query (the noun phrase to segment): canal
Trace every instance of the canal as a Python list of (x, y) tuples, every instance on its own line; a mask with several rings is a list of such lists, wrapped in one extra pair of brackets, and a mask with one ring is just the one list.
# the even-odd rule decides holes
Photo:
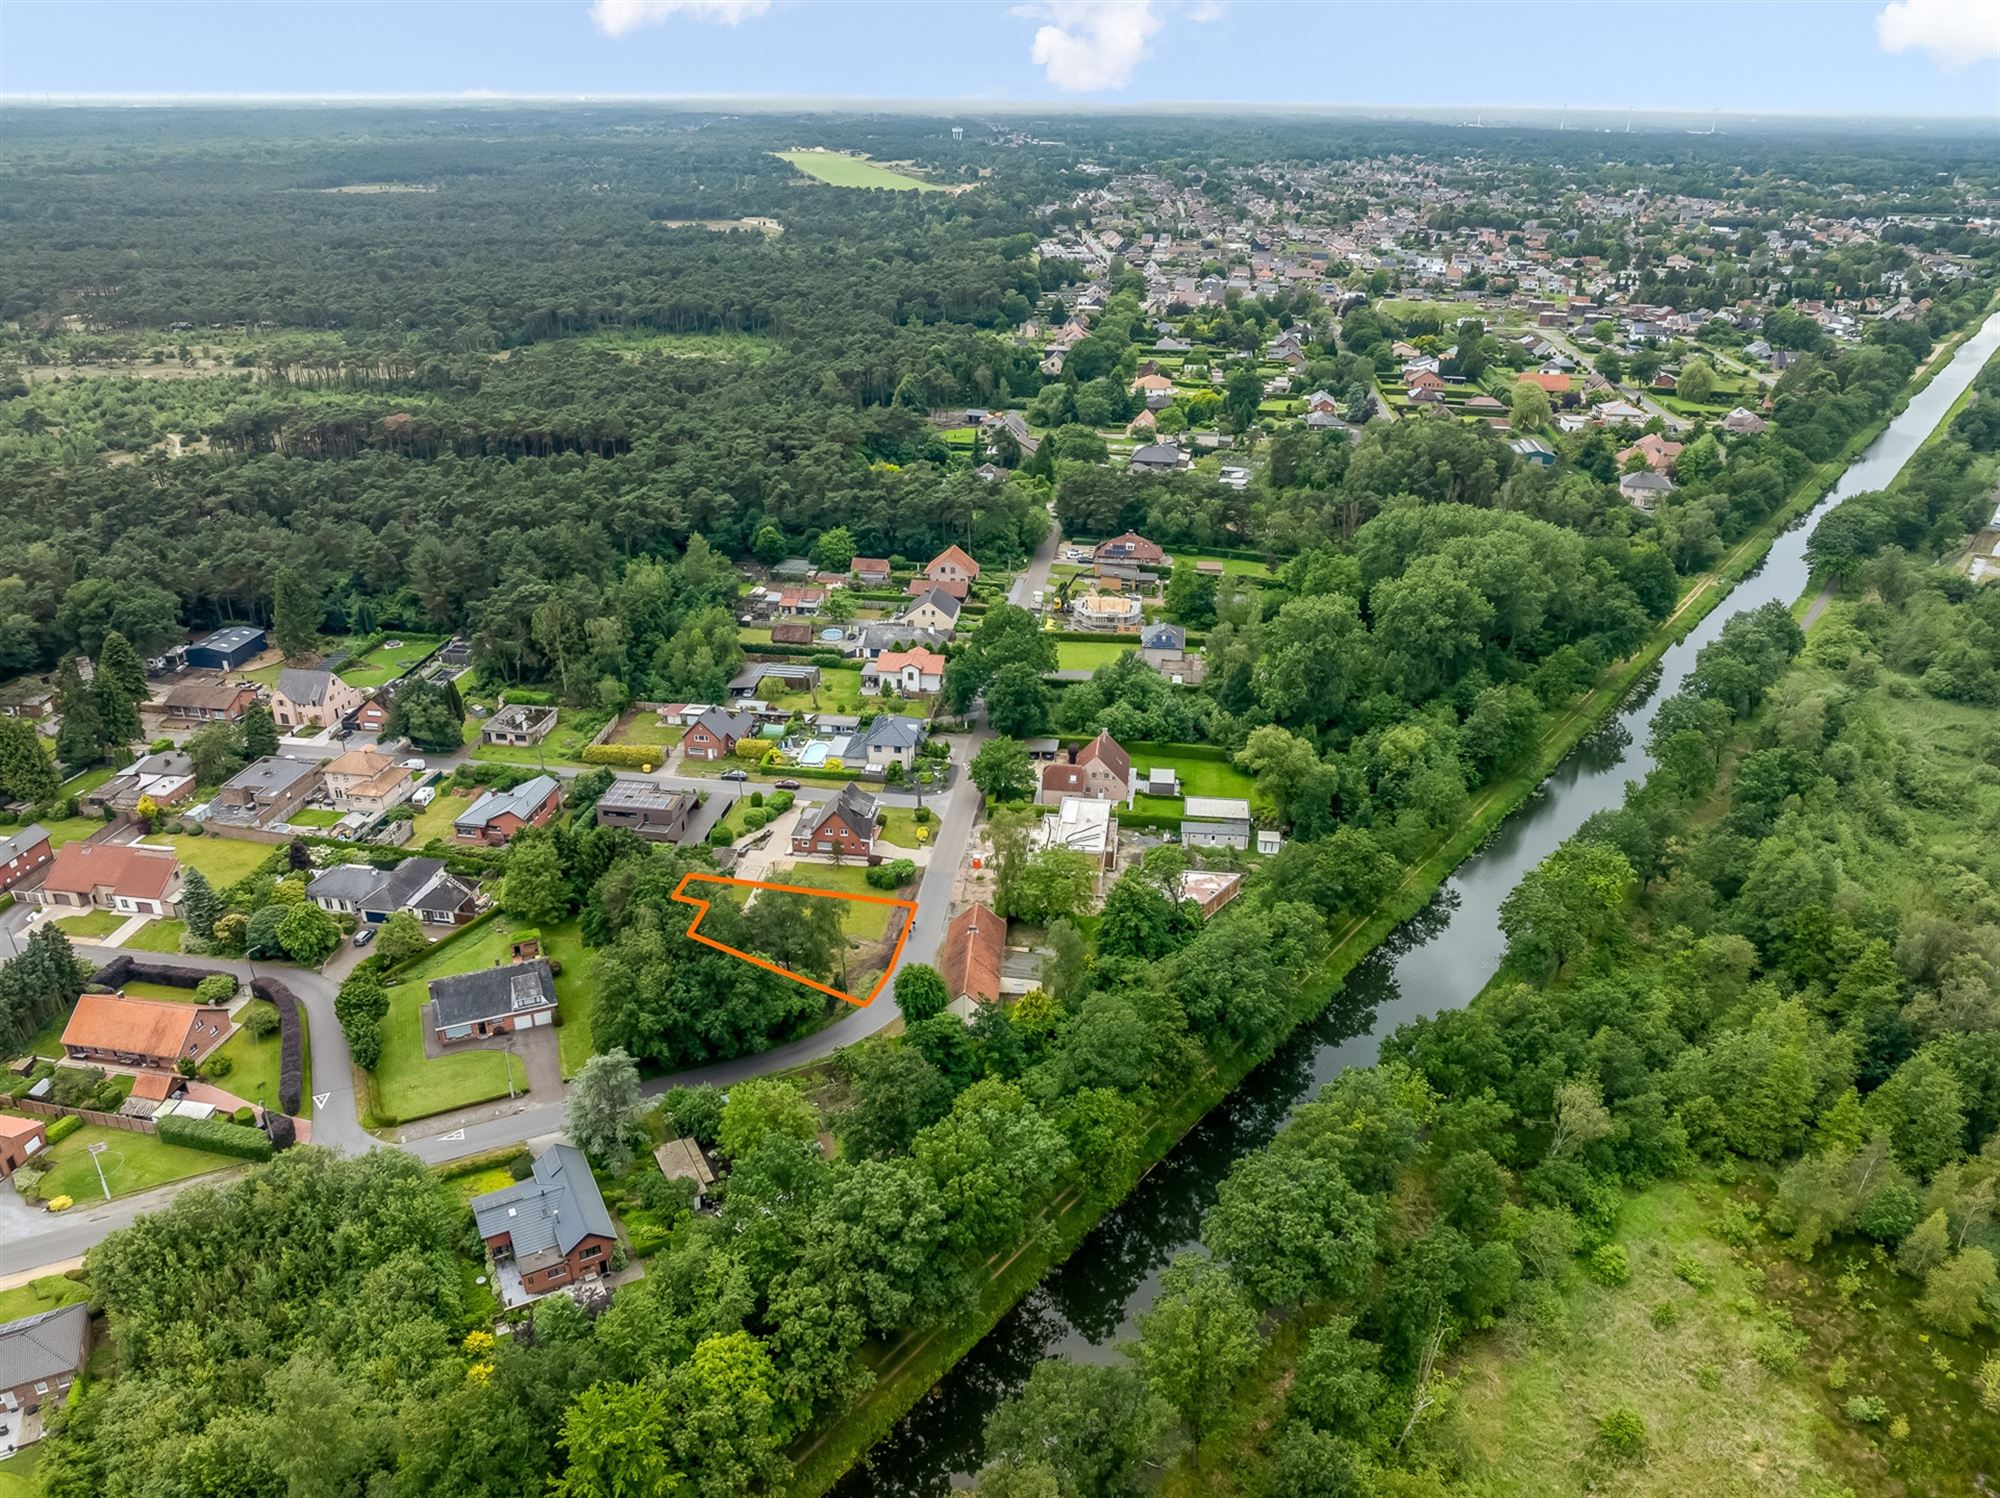
[(965, 1483), (979, 1464), (984, 1420), (996, 1405), (1021, 1387), (1037, 1361), (1053, 1355), (1094, 1362), (1112, 1358), (1156, 1292), (1159, 1273), (1175, 1254), (1198, 1245), (1201, 1219), (1236, 1158), (1267, 1143), (1295, 1107), (1347, 1067), (1374, 1063), (1381, 1037), (1412, 1019), (1469, 1003), (1495, 972), (1505, 945), (1497, 924), (1500, 903), (1518, 880), (1596, 812), (1622, 803), (1627, 782), (1644, 776), (1652, 764), (1644, 749), (1657, 706), (1679, 688), (1701, 648), (1716, 638), (1729, 617), (1774, 601), (1790, 605), (1806, 588), (1805, 542), (1813, 522), (1840, 499), (1886, 485), (1930, 434), (2000, 344), (2000, 313), (1995, 313), (1850, 467), (1819, 506), (1776, 540), (1763, 563), (1661, 660), (1597, 732), (1584, 740), (1478, 853), (1467, 859), (1430, 904), (1357, 967), (1319, 1020), (1301, 1029), (1191, 1132), (1089, 1236), (938, 1383), (835, 1489), (839, 1496), (940, 1494)]

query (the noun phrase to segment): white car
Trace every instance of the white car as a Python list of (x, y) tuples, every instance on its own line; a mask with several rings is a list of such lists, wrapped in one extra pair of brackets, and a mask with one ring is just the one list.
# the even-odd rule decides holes
[(413, 758), (402, 761), (402, 767), (409, 770), (421, 772), (427, 768), (425, 760), (421, 758)]

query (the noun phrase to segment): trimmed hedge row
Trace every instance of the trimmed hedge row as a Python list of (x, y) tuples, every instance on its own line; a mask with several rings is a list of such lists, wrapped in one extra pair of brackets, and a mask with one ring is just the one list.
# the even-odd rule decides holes
[(617, 766), (632, 768), (659, 767), (671, 751), (669, 746), (603, 743), (585, 746), (576, 757), (585, 764)]
[(213, 969), (191, 967), (143, 960), (122, 952), (96, 971), (90, 979), (90, 986), (114, 992), (134, 980), (194, 990), (204, 978), (214, 975)]
[(254, 994), (276, 1006), (280, 1019), (281, 1063), (279, 1086), (280, 1111), (288, 1115), (299, 1113), (303, 1097), (303, 1026), (297, 1000), (288, 987), (272, 979), (260, 977), (250, 985)]
[(57, 1118), (46, 1126), (46, 1142), (51, 1146), (68, 1137), (82, 1127), (83, 1121), (79, 1115), (67, 1114)]
[(163, 1116), (155, 1120), (155, 1135), (164, 1142), (254, 1161), (268, 1161), (275, 1152), (272, 1140), (260, 1130), (214, 1118), (193, 1118), (175, 1113)]

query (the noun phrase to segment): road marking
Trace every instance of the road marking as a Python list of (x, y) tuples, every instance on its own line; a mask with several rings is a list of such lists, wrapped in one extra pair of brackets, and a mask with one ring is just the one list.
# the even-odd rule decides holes
[(463, 1141), (466, 1137), (466, 1130), (461, 1128), (438, 1136), (439, 1141)]
[(313, 1093), (313, 1102), (316, 1110), (325, 1108), (331, 1099), (332, 1092)]

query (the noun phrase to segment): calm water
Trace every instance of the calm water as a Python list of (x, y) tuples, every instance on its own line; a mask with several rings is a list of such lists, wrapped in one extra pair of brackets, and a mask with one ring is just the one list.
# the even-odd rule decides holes
[(836, 1490), (840, 1498), (870, 1495), (936, 1495), (965, 1484), (980, 1458), (983, 1423), (993, 1407), (1020, 1387), (1037, 1361), (1052, 1355), (1108, 1361), (1156, 1292), (1158, 1274), (1177, 1252), (1197, 1245), (1202, 1217), (1236, 1157), (1268, 1142), (1295, 1107), (1343, 1069), (1375, 1062), (1381, 1037), (1411, 1019), (1467, 1004), (1495, 972), (1505, 945), (1497, 924), (1499, 904), (1515, 883), (1594, 813), (1621, 804), (1628, 781), (1644, 776), (1651, 763), (1643, 748), (1657, 706), (1679, 688), (1701, 648), (1718, 636), (1728, 617), (1773, 601), (1792, 603), (1808, 585), (1803, 548), (1813, 519), (1848, 495), (1883, 487), (1901, 468), (2000, 345), (2000, 314), (1996, 314), (1857, 461), (1812, 515), (1777, 539), (1763, 565), (1664, 658), (1599, 731), (1581, 743), (1480, 851), (1463, 863), (1432, 903), (1358, 967), (1318, 1021), (1304, 1028), (1201, 1122), (1113, 1213), (916, 1406)]

